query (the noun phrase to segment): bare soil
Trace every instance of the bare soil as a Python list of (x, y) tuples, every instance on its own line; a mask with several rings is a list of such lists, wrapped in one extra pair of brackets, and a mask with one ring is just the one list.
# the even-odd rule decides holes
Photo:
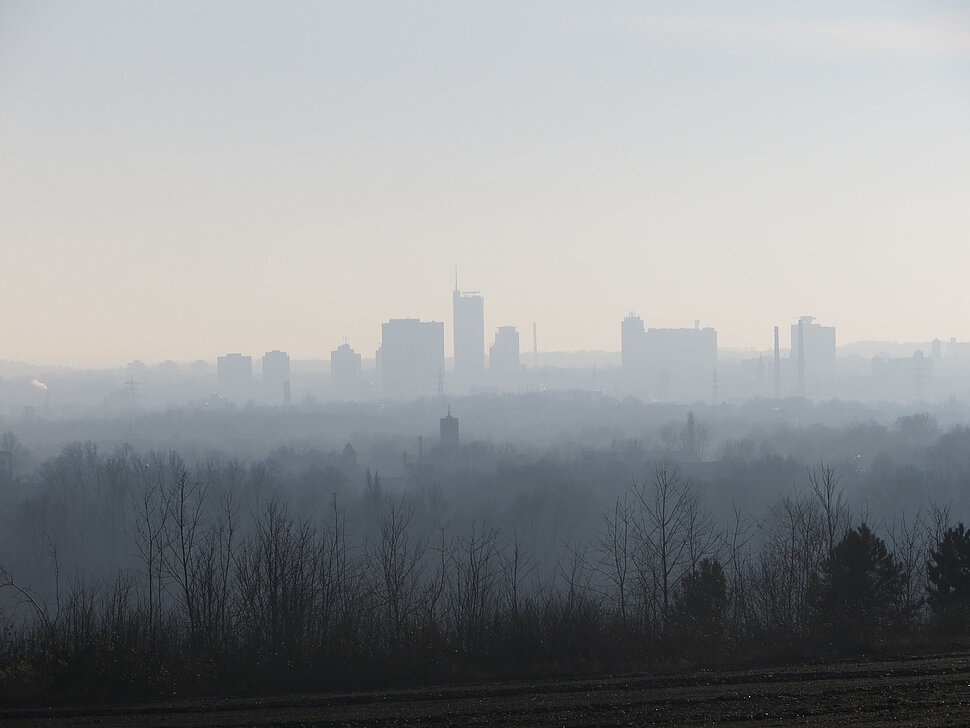
[(172, 701), (129, 705), (16, 709), (0, 709), (0, 725), (9, 728), (25, 726), (277, 726), (281, 727), (368, 726), (727, 726), (970, 726), (970, 653), (886, 659), (845, 661), (754, 670), (721, 670), (523, 683), (512, 683), (329, 695)]

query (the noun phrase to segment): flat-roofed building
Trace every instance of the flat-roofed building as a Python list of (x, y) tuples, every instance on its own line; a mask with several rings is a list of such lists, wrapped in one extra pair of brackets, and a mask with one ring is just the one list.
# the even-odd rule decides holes
[(444, 328), (442, 322), (423, 322), (417, 319), (392, 319), (382, 325), (382, 342), (377, 354), (383, 397), (393, 399), (409, 399), (436, 394), (444, 375)]
[(228, 399), (237, 400), (245, 400), (252, 396), (252, 357), (243, 355), (239, 353), (229, 353), (217, 358), (217, 378), (220, 394)]

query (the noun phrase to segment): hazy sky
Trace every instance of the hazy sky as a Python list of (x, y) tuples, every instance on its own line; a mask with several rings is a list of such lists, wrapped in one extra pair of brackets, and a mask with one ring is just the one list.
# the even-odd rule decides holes
[(295, 358), (325, 357), (345, 336), (365, 356), (374, 356), (382, 320), (411, 316), (444, 321), (450, 354), (453, 266), (459, 265), (462, 286), (484, 293), (488, 343), (498, 325), (538, 326), (541, 349), (619, 349), (619, 321), (632, 308), (651, 326), (713, 325), (723, 346), (769, 347), (772, 327), (808, 313), (838, 328), (838, 340), (970, 338), (970, 11), (967, 2), (530, 2), (42, 2), (0, 2), (0, 358), (83, 365), (214, 357), (227, 351), (287, 350)]

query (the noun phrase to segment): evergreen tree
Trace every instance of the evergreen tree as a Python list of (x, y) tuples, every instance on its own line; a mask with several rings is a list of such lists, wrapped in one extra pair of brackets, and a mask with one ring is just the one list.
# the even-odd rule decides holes
[(675, 593), (672, 614), (672, 624), (676, 638), (680, 641), (687, 652), (694, 652), (700, 647), (707, 653), (717, 650), (724, 639), (727, 604), (727, 585), (723, 568), (718, 560), (714, 558), (701, 560), (697, 567), (685, 576)]
[(819, 626), (823, 634), (841, 646), (857, 646), (870, 644), (883, 638), (894, 628), (899, 628), (908, 618), (909, 605), (902, 605), (903, 574), (883, 540), (862, 523), (858, 528), (850, 530), (834, 548), (823, 566), (821, 575), (813, 590), (813, 600)]
[(932, 611), (934, 625), (940, 629), (966, 632), (970, 626), (970, 532), (961, 524), (946, 530), (935, 549), (931, 549), (927, 569), (928, 584), (927, 588), (928, 596), (927, 600)]

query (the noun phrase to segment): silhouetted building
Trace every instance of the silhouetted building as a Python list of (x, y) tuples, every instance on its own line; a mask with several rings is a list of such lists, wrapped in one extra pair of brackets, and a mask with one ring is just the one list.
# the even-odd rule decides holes
[(449, 408), (447, 416), (440, 419), (440, 445), (442, 450), (447, 451), (454, 451), (458, 449), (459, 445), (459, 424), (458, 419), (452, 416)]
[(262, 358), (262, 380), (265, 393), (271, 403), (278, 403), (289, 404), (290, 372), (290, 358), (287, 353), (279, 350), (273, 350), (264, 354)]
[(644, 359), (650, 368), (682, 366), (699, 369), (709, 373), (713, 370), (717, 362), (717, 339), (715, 330), (709, 327), (701, 329), (699, 325), (692, 328), (666, 329), (649, 328), (644, 334)]
[(933, 377), (933, 359), (925, 356), (923, 351), (915, 351), (911, 357), (874, 357), (872, 361), (872, 373), (873, 381), (882, 397), (901, 401), (914, 398), (918, 399), (923, 397)]
[(166, 379), (170, 380), (173, 378), (178, 376), (180, 368), (178, 364), (172, 360), (164, 360), (157, 365), (158, 372), (163, 375)]
[(655, 399), (685, 401), (700, 399), (710, 400), (717, 362), (717, 337), (714, 328), (701, 328), (696, 320), (694, 328), (668, 329), (650, 328), (646, 330), (639, 316), (631, 314), (621, 322), (621, 360), (625, 391), (647, 396)]
[(252, 379), (252, 358), (238, 353), (230, 353), (223, 356), (219, 356), (217, 362), (217, 377), (220, 393), (230, 399), (246, 399), (251, 395)]
[(645, 331), (643, 322), (638, 315), (632, 313), (621, 321), (621, 365), (624, 375), (630, 378), (636, 378), (641, 376), (645, 373), (644, 341)]
[(511, 374), (519, 371), (520, 365), (520, 357), (519, 334), (514, 326), (502, 326), (497, 329), (494, 342), (489, 351), (489, 369), (499, 374)]
[(454, 365), (456, 375), (463, 380), (473, 380), (484, 371), (485, 355), (484, 314), (483, 297), (474, 292), (462, 292), (458, 289), (456, 279), (456, 287), (453, 293)]
[(717, 338), (714, 328), (700, 328), (699, 323), (695, 322), (695, 328), (663, 329), (650, 328), (645, 332), (643, 357), (657, 398), (682, 400), (695, 399), (708, 400), (713, 374), (717, 364)]
[(405, 399), (431, 395), (438, 391), (444, 369), (444, 330), (442, 322), (423, 322), (417, 319), (392, 319), (382, 325), (382, 344), (376, 355), (384, 398)]
[(798, 396), (814, 395), (818, 396), (822, 393), (823, 381), (834, 374), (836, 361), (836, 333), (835, 328), (814, 323), (814, 316), (801, 316), (797, 323), (791, 325), (791, 342), (790, 359), (795, 364), (798, 381)]
[(337, 349), (331, 351), (331, 384), (334, 391), (340, 395), (352, 396), (359, 386), (361, 378), (361, 355), (346, 343), (342, 343)]
[(970, 360), (970, 342), (958, 341), (955, 337), (951, 337), (946, 348), (946, 358), (955, 361), (963, 361)]

